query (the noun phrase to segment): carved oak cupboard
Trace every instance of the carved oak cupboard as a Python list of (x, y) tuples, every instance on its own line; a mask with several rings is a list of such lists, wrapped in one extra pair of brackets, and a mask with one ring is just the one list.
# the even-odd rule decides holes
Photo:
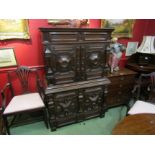
[(86, 28), (81, 29), (73, 28), (40, 28), (42, 34), (44, 49), (45, 67), (47, 83), (47, 87), (45, 91), (46, 97), (46, 102), (48, 106), (49, 111), (50, 125), (52, 130), (54, 130), (58, 127), (64, 125), (80, 121), (93, 117), (99, 116), (103, 116), (106, 109), (106, 101), (107, 87), (110, 83), (109, 79), (105, 77), (106, 70), (106, 66), (107, 48), (109, 46), (113, 29), (90, 29)]

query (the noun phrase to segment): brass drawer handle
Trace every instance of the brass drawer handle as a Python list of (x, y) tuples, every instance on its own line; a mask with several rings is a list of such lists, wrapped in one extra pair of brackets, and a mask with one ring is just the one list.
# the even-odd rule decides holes
[(117, 98), (117, 102), (120, 102), (122, 100), (118, 99)]
[(126, 78), (122, 76), (120, 79), (120, 80), (124, 80)]
[(120, 90), (118, 93), (119, 95), (123, 93), (121, 92)]

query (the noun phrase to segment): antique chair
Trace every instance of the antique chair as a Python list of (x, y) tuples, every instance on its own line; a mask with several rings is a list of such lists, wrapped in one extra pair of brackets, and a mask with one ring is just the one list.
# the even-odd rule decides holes
[[(27, 67), (23, 66), (19, 66), (15, 71), (9, 71), (8, 74), (8, 82), (5, 86), (1, 92), (2, 98), (2, 102), (3, 118), (5, 127), (8, 135), (9, 133), (10, 135), (10, 126), (14, 124), (15, 123), (15, 119), (19, 119), (22, 117), (18, 117), (24, 114), (29, 113), (34, 114), (34, 112), (42, 112), (46, 127), (48, 128), (47, 110), (45, 105), (43, 101), (44, 99), (44, 95), (43, 86), (39, 77), (38, 73), (36, 69), (31, 69)], [(19, 87), (22, 89), (17, 90), (16, 86), (16, 94), (17, 92), (20, 94), (16, 95), (15, 94), (14, 87), (15, 85)], [(9, 94), (11, 94), (11, 99), (8, 105), (6, 105), (6, 101), (7, 101)], [(33, 83), (33, 88), (31, 88), (29, 83), (31, 79), (31, 83)], [(36, 89), (37, 87), (37, 91), (36, 93)], [(11, 89), (6, 89), (9, 88)]]
[(141, 74), (134, 89), (133, 88), (133, 93), (137, 94), (135, 96), (137, 101), (134, 104), (130, 109), (128, 112), (129, 115), (137, 114), (142, 113), (155, 113), (155, 72), (151, 72), (153, 73), (145, 74)]
[(0, 108), (0, 135), (3, 135), (5, 133), (3, 120), (2, 117), (2, 108)]

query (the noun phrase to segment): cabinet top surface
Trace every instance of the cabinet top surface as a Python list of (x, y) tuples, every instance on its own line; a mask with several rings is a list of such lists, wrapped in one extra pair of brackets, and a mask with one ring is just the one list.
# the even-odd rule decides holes
[(107, 31), (111, 32), (115, 29), (111, 28), (103, 28), (105, 29), (101, 28), (47, 28), (43, 27), (45, 28), (42, 27), (40, 28), (39, 28), (42, 32), (57, 31), (63, 31), (61, 32), (66, 31), (82, 31), (93, 32), (97, 31), (95, 32), (102, 32)]
[(126, 68), (122, 68), (124, 69), (121, 69), (117, 72), (111, 73), (107, 73), (106, 76), (109, 77), (119, 76), (128, 75), (134, 75), (138, 73), (134, 71)]
[(45, 94), (56, 93), (64, 91), (74, 90), (77, 89), (93, 87), (104, 85), (106, 85), (110, 84), (110, 80), (108, 78), (104, 77), (104, 78), (97, 79), (84, 81), (76, 82), (67, 84), (55, 85), (48, 86), (45, 91)]

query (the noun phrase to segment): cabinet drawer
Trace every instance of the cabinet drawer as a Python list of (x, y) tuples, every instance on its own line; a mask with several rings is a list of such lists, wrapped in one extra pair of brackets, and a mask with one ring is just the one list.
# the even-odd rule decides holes
[(112, 84), (121, 84), (119, 83), (123, 84), (132, 83), (135, 81), (135, 75), (129, 75), (131, 76), (124, 75), (123, 76), (111, 77), (109, 78)]
[(112, 93), (116, 94), (120, 91), (125, 92), (131, 92), (133, 88), (134, 85), (132, 83), (128, 84), (122, 84), (120, 83), (116, 85), (109, 85), (108, 88), (108, 94)]
[(78, 32), (50, 32), (49, 35), (50, 41), (53, 42), (67, 42), (74, 41), (78, 41), (78, 35), (79, 37)]
[(110, 40), (110, 34), (106, 32), (86, 32), (82, 33), (84, 34), (84, 40), (87, 41), (105, 41)]
[(119, 95), (114, 96), (112, 95), (108, 95), (106, 99), (106, 103), (107, 107), (118, 106), (118, 105), (127, 104), (129, 102), (130, 98), (130, 97), (126, 95), (127, 96)]
[(121, 76), (119, 77), (114, 77), (110, 78), (111, 84), (107, 87), (111, 90), (112, 89), (123, 88), (121, 89), (128, 88), (133, 89), (133, 88), (135, 81), (135, 76), (128, 76), (130, 77), (126, 76)]
[(132, 84), (128, 85), (119, 85), (121, 84), (117, 85), (119, 87), (111, 87), (108, 89), (108, 93), (106, 99), (107, 106), (109, 107), (118, 105), (127, 104), (132, 96), (132, 93), (131, 92), (133, 88), (133, 85)]

